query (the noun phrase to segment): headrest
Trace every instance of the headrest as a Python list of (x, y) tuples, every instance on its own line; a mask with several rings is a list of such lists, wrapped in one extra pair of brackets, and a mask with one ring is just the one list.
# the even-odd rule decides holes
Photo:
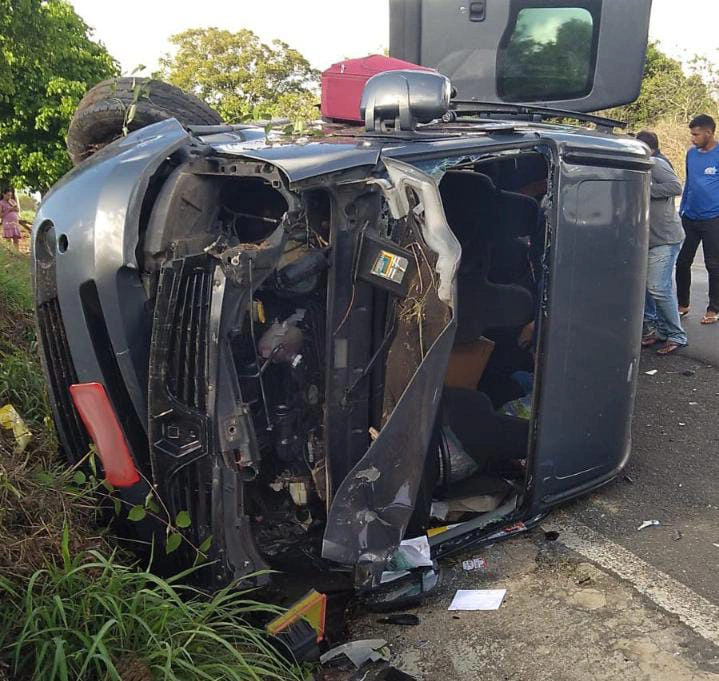
[(447, 222), (464, 247), (478, 238), (480, 232), (484, 232), (484, 236), (491, 236), (490, 230), (497, 218), (497, 213), (501, 198), (492, 180), (488, 176), (469, 171), (448, 171), (441, 180), (439, 187)]

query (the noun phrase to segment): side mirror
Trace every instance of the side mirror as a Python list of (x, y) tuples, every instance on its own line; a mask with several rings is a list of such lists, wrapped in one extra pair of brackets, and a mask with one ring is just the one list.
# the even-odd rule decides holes
[(440, 118), (449, 110), (452, 87), (449, 78), (436, 72), (404, 70), (382, 72), (370, 78), (365, 85), (360, 104), (360, 112), (365, 122), (365, 128), (369, 132), (413, 131), (419, 123), (427, 123)]

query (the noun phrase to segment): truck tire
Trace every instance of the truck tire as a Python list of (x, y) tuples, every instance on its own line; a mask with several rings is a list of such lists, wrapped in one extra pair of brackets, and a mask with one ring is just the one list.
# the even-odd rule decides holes
[(120, 77), (101, 82), (88, 91), (81, 101), (70, 123), (67, 138), (67, 148), (75, 166), (101, 148), (121, 136), (127, 111), (135, 99), (133, 91), (138, 84), (143, 86), (144, 93), (135, 101), (136, 109), (133, 119), (127, 126), (130, 131), (170, 118), (175, 118), (183, 125), (216, 125), (222, 122), (220, 115), (199, 99), (170, 84), (161, 81), (144, 78)]

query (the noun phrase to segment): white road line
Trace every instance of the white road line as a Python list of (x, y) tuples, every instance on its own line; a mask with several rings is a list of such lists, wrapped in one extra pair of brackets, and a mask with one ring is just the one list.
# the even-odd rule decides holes
[(559, 532), (559, 542), (584, 557), (632, 584), (640, 593), (668, 612), (678, 616), (681, 621), (699, 635), (715, 645), (719, 646), (719, 607), (676, 580), (645, 562), (629, 551), (590, 528), (573, 520), (567, 512), (561, 511), (552, 514), (542, 525), (544, 530), (553, 530)]

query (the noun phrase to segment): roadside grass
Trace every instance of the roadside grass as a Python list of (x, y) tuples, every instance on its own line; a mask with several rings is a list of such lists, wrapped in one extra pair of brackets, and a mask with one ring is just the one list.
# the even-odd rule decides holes
[(41, 427), (49, 411), (46, 395), (44, 378), (38, 357), (35, 336), (29, 259), (26, 255), (15, 252), (3, 244), (0, 250), (0, 405), (10, 403), (30, 422)]
[(11, 403), (25, 420), (34, 438), (22, 454), (15, 450), (13, 435), (0, 429), (0, 681), (248, 681), (299, 681), (308, 677), (301, 668), (286, 661), (256, 624), (279, 612), (275, 607), (252, 600), (241, 584), (229, 587), (209, 597), (182, 583), (187, 573), (163, 580), (138, 566), (131, 557), (115, 548), (108, 531), (98, 526), (94, 486), (80, 470), (69, 468), (60, 461), (35, 339), (28, 257), (0, 244), (0, 406)]
[(4, 244), (0, 254), (0, 290), (2, 294), (3, 305), (12, 309), (28, 314), (32, 314), (32, 301), (31, 276), (28, 257), (16, 252)]
[(38, 571), (20, 588), (5, 584), (6, 597), (0, 611), (4, 618), (20, 612), (13, 631), (6, 631), (0, 645), (8, 651), (11, 670), (32, 681), (59, 681), (86, 679), (101, 681), (198, 681), (206, 679), (236, 681), (301, 681), (306, 677), (301, 669), (283, 660), (265, 635), (247, 621), (259, 615), (277, 614), (279, 610), (251, 599), (249, 591), (233, 586), (222, 590), (209, 597), (182, 583), (185, 574), (166, 580), (121, 564), (114, 557), (94, 551), (72, 558), (65, 543), (61, 562)]

